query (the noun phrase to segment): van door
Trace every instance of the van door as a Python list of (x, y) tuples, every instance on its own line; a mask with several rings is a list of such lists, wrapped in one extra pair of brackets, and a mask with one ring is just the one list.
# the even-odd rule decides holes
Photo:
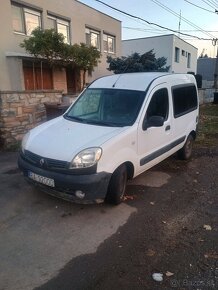
[(140, 173), (154, 165), (165, 158), (166, 155), (171, 155), (167, 153), (170, 149), (170, 144), (172, 140), (172, 103), (171, 96), (169, 99), (169, 87), (165, 84), (163, 84), (154, 88), (149, 95), (142, 117), (139, 123), (138, 132), (138, 152), (139, 162), (138, 173)]

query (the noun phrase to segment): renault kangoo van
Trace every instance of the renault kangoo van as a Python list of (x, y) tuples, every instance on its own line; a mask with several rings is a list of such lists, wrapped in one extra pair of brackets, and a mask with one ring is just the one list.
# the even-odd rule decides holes
[(114, 204), (120, 203), (124, 197), (127, 180), (135, 177), (176, 152), (183, 160), (191, 157), (193, 141), (196, 137), (196, 127), (198, 123), (199, 108), (197, 88), (194, 76), (190, 74), (144, 73), (127, 73), (108, 76), (98, 79), (82, 92), (75, 103), (61, 116), (47, 122), (31, 130), (24, 137), (18, 163), (26, 178), (34, 184), (39, 186), (45, 191), (55, 196), (81, 203), (107, 201)]

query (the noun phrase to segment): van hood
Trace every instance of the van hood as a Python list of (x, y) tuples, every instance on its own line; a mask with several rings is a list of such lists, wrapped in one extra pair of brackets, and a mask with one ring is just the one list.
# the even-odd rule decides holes
[(84, 149), (92, 147), (99, 147), (108, 140), (126, 129), (126, 127), (111, 127), (99, 126), (71, 121), (64, 119), (62, 116), (47, 122), (31, 130), (24, 149), (32, 152), (43, 157), (66, 161), (70, 162), (74, 156)]

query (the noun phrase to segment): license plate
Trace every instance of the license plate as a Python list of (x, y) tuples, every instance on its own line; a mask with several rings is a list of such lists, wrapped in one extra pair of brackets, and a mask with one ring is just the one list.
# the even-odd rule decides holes
[(51, 187), (55, 187), (54, 179), (48, 178), (37, 174), (30, 171), (28, 173), (28, 177), (33, 180), (40, 183)]

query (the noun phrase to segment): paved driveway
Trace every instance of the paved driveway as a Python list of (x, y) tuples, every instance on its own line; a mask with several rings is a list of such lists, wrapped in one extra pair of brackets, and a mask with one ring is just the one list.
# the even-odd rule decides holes
[(99, 205), (83, 206), (77, 205), (54, 198), (34, 188), (24, 180), (16, 165), (17, 153), (0, 153), (0, 202), (1, 206), (0, 213), (0, 254), (1, 258), (0, 267), (0, 289), (31, 289), (42, 284), (56, 275), (61, 268), (69, 261), (77, 256), (95, 252), (101, 243), (115, 233), (119, 227), (126, 223), (131, 214), (137, 211), (135, 208), (125, 204), (115, 207), (103, 204)]

